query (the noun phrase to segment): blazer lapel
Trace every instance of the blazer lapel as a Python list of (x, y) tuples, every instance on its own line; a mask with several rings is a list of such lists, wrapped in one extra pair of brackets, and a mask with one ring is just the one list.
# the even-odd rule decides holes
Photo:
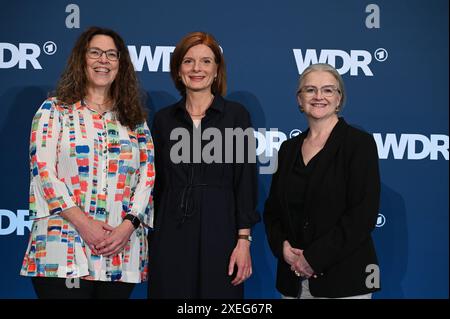
[(286, 165), (282, 169), (284, 170), (279, 174), (284, 177), (282, 184), (280, 198), (282, 198), (282, 202), (287, 213), (287, 216), (289, 228), (289, 232), (293, 241), (292, 245), (297, 246), (298, 244), (298, 239), (296, 235), (296, 232), (293, 228), (292, 217), (292, 213), (289, 207), (287, 196), (287, 188), (290, 187), (289, 181), (289, 177), (291, 176), (295, 162), (296, 156), (299, 156), (300, 146), (307, 134), (308, 130), (306, 130), (291, 143), (290, 148), (286, 152)]

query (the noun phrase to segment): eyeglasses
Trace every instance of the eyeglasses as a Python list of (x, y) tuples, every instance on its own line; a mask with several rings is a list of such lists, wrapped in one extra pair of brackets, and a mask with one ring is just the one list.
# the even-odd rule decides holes
[[(299, 94), (302, 93), (306, 96), (308, 97), (312, 97), (317, 95), (319, 89), (317, 87), (313, 86), (307, 86), (300, 88), (297, 93)], [(324, 86), (320, 88), (321, 95), (325, 97), (333, 97), (335, 93), (336, 92), (341, 93), (341, 92), (337, 87), (333, 86), (329, 85), (331, 86)]]
[(87, 55), (89, 58), (96, 59), (100, 58), (103, 54), (104, 52), (108, 60), (112, 61), (116, 61), (119, 60), (120, 56), (120, 52), (116, 50), (111, 49), (111, 50), (104, 51), (98, 48), (94, 48), (88, 48), (87, 51)]

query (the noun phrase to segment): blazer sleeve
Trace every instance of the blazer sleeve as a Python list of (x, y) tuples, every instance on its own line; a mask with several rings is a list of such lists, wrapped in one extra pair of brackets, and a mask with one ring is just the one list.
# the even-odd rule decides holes
[(287, 240), (287, 233), (283, 227), (282, 218), (282, 211), (281, 200), (278, 194), (280, 193), (279, 189), (280, 169), (279, 169), (281, 161), (285, 160), (284, 152), (285, 143), (283, 143), (277, 155), (277, 163), (278, 167), (276, 171), (272, 176), (271, 186), (270, 188), (269, 195), (265, 203), (263, 217), (267, 237), (269, 245), (275, 257), (279, 259), (283, 259), (283, 244), (284, 240)]
[(130, 213), (138, 217), (145, 227), (153, 227), (153, 204), (152, 191), (155, 177), (154, 162), (154, 148), (151, 133), (146, 123), (145, 122), (136, 128), (138, 140), (140, 159), (140, 163), (138, 181), (133, 196), (131, 200), (132, 206)]
[(251, 228), (252, 226), (260, 221), (260, 215), (256, 212), (257, 198), (257, 182), (256, 159), (256, 140), (254, 135), (249, 113), (244, 108), (237, 117), (238, 123), (237, 127), (241, 128), (245, 131), (251, 128), (251, 132), (245, 140), (244, 163), (234, 163), (234, 196), (236, 211), (237, 229)]
[(369, 238), (375, 226), (379, 208), (380, 190), (380, 181), (377, 148), (372, 136), (364, 133), (364, 137), (353, 141), (349, 144), (354, 145), (349, 162), (349, 166), (346, 197), (347, 208), (337, 224), (327, 233), (312, 243), (304, 252), (304, 256), (313, 269), (318, 273), (324, 272), (328, 268), (341, 260), (350, 254)]
[(31, 129), (29, 154), (30, 158), (30, 171), (31, 175), (29, 204), (30, 212), (30, 219), (44, 218), (54, 214), (58, 214), (67, 209), (76, 206), (76, 199), (74, 195), (62, 180), (58, 178), (57, 168), (58, 156), (58, 152), (62, 131), (62, 115), (55, 99), (47, 99), (41, 106), (34, 116)]

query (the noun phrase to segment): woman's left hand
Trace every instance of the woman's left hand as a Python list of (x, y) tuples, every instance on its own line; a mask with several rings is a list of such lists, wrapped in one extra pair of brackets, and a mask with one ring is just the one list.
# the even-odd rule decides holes
[(110, 233), (106, 239), (97, 245), (95, 247), (100, 255), (108, 257), (115, 255), (121, 251), (125, 246), (128, 242), (131, 235), (135, 230), (131, 222), (127, 220), (124, 221)]
[(315, 279), (317, 277), (314, 271), (309, 264), (305, 258), (303, 254), (303, 250), (297, 249), (292, 249), (296, 251), (294, 253), (298, 255), (299, 257), (295, 263), (291, 265), (291, 270), (295, 272), (297, 276), (305, 277), (306, 278), (310, 278), (312, 275)]
[(236, 286), (242, 283), (252, 275), (252, 265), (250, 251), (250, 241), (243, 239), (239, 239), (236, 246), (233, 251), (230, 260), (228, 270), (228, 276), (232, 276), (235, 265), (237, 268), (237, 272), (236, 277), (231, 281), (232, 285)]

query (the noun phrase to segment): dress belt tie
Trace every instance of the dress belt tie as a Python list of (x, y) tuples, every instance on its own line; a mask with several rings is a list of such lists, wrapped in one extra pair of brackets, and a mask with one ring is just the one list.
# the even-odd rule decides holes
[(183, 224), (186, 220), (186, 219), (191, 217), (194, 215), (195, 211), (194, 209), (190, 209), (190, 203), (192, 200), (191, 196), (192, 190), (193, 188), (200, 187), (209, 186), (208, 184), (204, 183), (192, 184), (194, 183), (189, 183), (183, 187), (182, 195), (180, 204), (180, 208), (183, 212), (183, 214), (180, 219), (180, 224)]

